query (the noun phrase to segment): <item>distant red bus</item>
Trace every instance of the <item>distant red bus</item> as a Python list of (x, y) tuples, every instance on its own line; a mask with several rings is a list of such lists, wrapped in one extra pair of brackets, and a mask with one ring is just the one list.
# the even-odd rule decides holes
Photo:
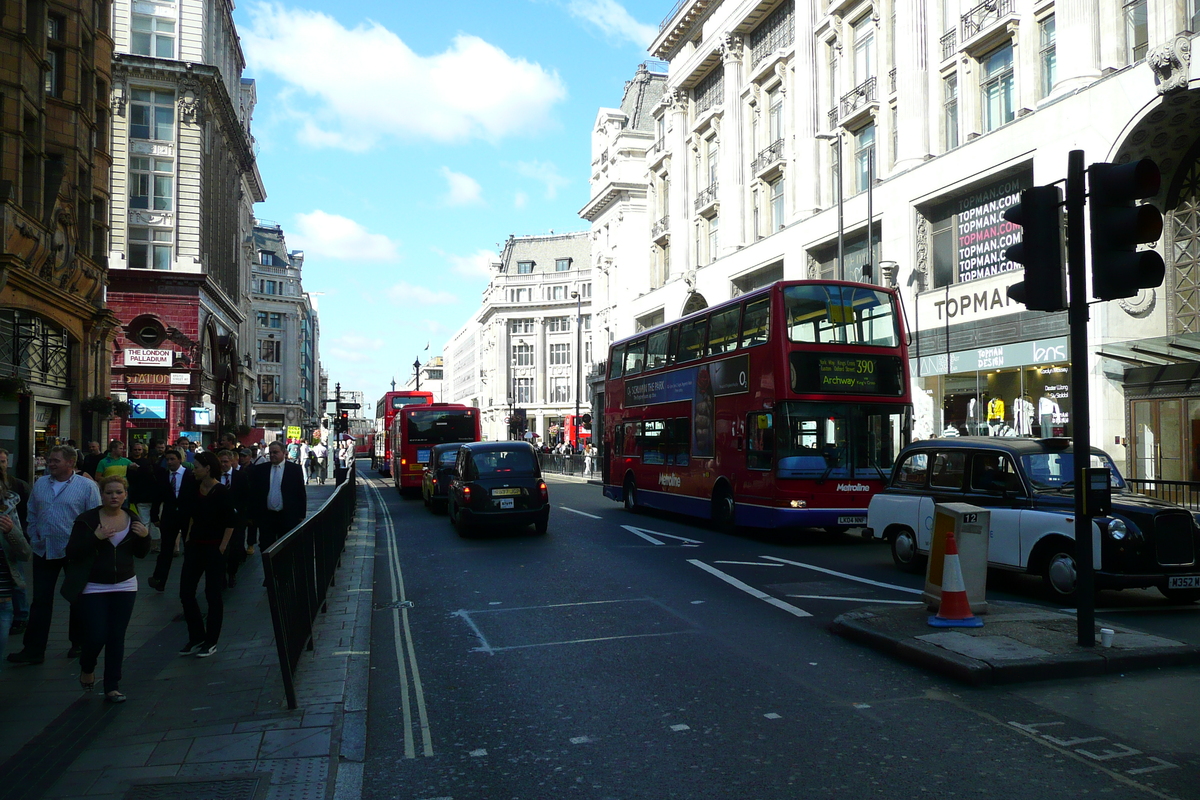
[(479, 441), (481, 437), (480, 412), (479, 408), (447, 403), (434, 403), (424, 406), (406, 406), (399, 411), (393, 420), (391, 433), (393, 441), (397, 443), (392, 454), (391, 475), (398, 491), (419, 490), (422, 484), (424, 467), (429, 461), (433, 445), (442, 443)]
[(564, 441), (577, 450), (581, 448), (591, 440), (591, 414), (583, 414), (577, 417), (571, 413), (564, 417), (563, 429), (564, 433)]
[(432, 392), (420, 391), (392, 391), (384, 394), (377, 403), (376, 408), (374, 443), (372, 453), (372, 469), (385, 476), (390, 475), (393, 457), (393, 445), (391, 437), (392, 424), (398, 410), (407, 406), (429, 404), (433, 402)]
[(763, 528), (814, 527), (838, 530), (865, 525), (869, 498), (884, 486), (897, 454), (910, 438), (912, 414), (905, 328), (896, 291), (873, 285), (831, 281), (781, 281), (611, 345), (605, 391), (603, 474), (605, 495), (631, 509), (650, 507), (718, 521), (724, 525)]
[(356, 439), (355, 444), (355, 458), (358, 459), (372, 457), (374, 452), (374, 441), (376, 437), (373, 431), (368, 433), (359, 435)]

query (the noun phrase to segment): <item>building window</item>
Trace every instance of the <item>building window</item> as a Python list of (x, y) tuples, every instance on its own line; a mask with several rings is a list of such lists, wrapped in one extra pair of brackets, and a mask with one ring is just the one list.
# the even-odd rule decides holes
[(1051, 15), (1039, 23), (1040, 51), (1040, 97), (1046, 97), (1051, 93), (1056, 79), (1056, 39), (1055, 16)]
[(956, 148), (959, 144), (958, 97), (958, 83), (957, 74), (949, 74), (943, 80), (943, 118), (944, 134), (943, 146), (946, 151)]
[(274, 339), (264, 339), (259, 341), (260, 349), (259, 357), (261, 361), (273, 363), (281, 363), (281, 341)]
[(548, 332), (570, 332), (570, 317), (551, 317), (546, 320)]
[(258, 384), (259, 386), (259, 401), (273, 403), (278, 402), (279, 376), (271, 375), (260, 375)]
[(517, 343), (512, 346), (512, 366), (525, 367), (533, 366), (534, 362), (533, 345), (522, 343)]
[(257, 325), (260, 327), (268, 327), (268, 313), (265, 311), (257, 311), (256, 314)]
[(717, 185), (718, 177), (719, 144), (715, 137), (706, 140), (707, 154), (707, 186)]
[(556, 285), (549, 288), (549, 299), (554, 300), (563, 300), (567, 299), (567, 287), (564, 285)]
[(570, 271), (571, 267), (571, 258), (562, 258), (556, 259), (555, 266), (556, 272)]
[(48, 14), (47, 19), (46, 36), (50, 43), (47, 48), (46, 56), (47, 64), (44, 80), (44, 87), (47, 95), (61, 98), (63, 94), (65, 73), (65, 51), (59, 47), (54, 46), (54, 42), (60, 44), (65, 43), (66, 33), (66, 21), (64, 17), (54, 14)]
[(771, 232), (782, 230), (785, 226), (785, 179), (781, 176), (770, 184)]
[(591, 322), (592, 318), (590, 314), (581, 315), (581, 330), (586, 331), (591, 331)]
[(769, 126), (768, 130), (769, 140), (768, 145), (781, 141), (784, 137), (783, 93), (777, 88), (768, 94), (768, 101), (769, 115), (768, 122)]
[(1146, 0), (1128, 0), (1124, 6), (1127, 52), (1130, 64), (1144, 59), (1148, 49), (1148, 16)]
[(173, 140), (175, 105), (175, 96), (173, 91), (138, 89), (132, 89), (130, 107), (130, 134), (132, 138), (168, 141)]
[(173, 162), (169, 159), (163, 159), (140, 156), (133, 156), (130, 160), (130, 207), (136, 209), (152, 209), (158, 211), (172, 211), (173, 181)]
[(272, 252), (263, 250), (259, 252), (260, 259), (259, 264), (270, 266), (274, 264), (274, 257)]
[(133, 14), (132, 22), (131, 50), (133, 54), (169, 59), (175, 58), (175, 22), (172, 20), (137, 14)]
[(854, 161), (855, 170), (854, 187), (856, 192), (862, 192), (867, 190), (873, 175), (873, 161), (875, 138), (875, 124), (869, 124), (854, 134), (854, 144), (855, 148)]
[(550, 345), (550, 366), (570, 365), (571, 361), (570, 354), (571, 347), (569, 343), (555, 343)]
[(529, 334), (533, 333), (534, 327), (534, 321), (531, 319), (512, 319), (510, 322), (510, 331), (515, 334)]
[(519, 261), (517, 264), (517, 274), (530, 274), (533, 272), (534, 262), (530, 261)]
[(857, 85), (862, 83), (875, 76), (875, 46), (874, 25), (871, 15), (867, 14), (853, 25), (854, 49), (854, 79)]
[(171, 269), (171, 249), (172, 231), (145, 227), (130, 226), (129, 231), (129, 244), (128, 249), (129, 267), (135, 269), (146, 269), (167, 270)]
[(259, 279), (259, 284), (258, 291), (263, 294), (274, 295), (282, 294), (282, 283), (274, 280)]
[(568, 403), (571, 401), (570, 394), (570, 378), (558, 376), (550, 378), (550, 403)]
[(1013, 48), (1009, 43), (984, 57), (981, 64), (982, 78), (980, 87), (982, 112), (982, 124), (985, 132), (994, 130), (1015, 119), (1014, 94)]
[(283, 325), (283, 317), (282, 313), (272, 312), (269, 315), (269, 328), (282, 329)]
[(592, 295), (592, 285), (589, 281), (584, 283), (580, 284), (579, 289), (580, 297), (584, 299), (589, 299)]
[(513, 391), (512, 395), (516, 404), (529, 404), (533, 403), (533, 378), (513, 378)]

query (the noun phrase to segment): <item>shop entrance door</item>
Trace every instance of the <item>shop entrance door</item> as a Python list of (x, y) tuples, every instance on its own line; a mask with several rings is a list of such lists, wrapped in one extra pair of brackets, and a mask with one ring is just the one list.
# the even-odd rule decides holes
[(1165, 399), (1131, 401), (1130, 417), (1133, 422), (1133, 477), (1138, 479), (1179, 481), (1200, 480), (1195, 447), (1200, 446), (1200, 399), (1169, 398)]

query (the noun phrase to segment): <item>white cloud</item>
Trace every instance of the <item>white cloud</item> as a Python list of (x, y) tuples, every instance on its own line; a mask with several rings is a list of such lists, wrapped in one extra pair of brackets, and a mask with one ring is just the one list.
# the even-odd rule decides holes
[(369, 338), (352, 333), (331, 339), (322, 339), (321, 345), (322, 351), (321, 355), (323, 359), (332, 359), (333, 363), (365, 363), (374, 359), (374, 353), (384, 347), (385, 341), (381, 339)]
[(459, 298), (451, 292), (435, 290), (401, 281), (387, 288), (384, 293), (394, 301), (398, 302), (421, 305), (452, 304), (457, 303)]
[(393, 262), (399, 260), (398, 243), (383, 234), (370, 233), (365, 227), (351, 219), (319, 210), (308, 213), (297, 213), (295, 227), (288, 232), (289, 245), (304, 251), (308, 257), (315, 255), (331, 259), (382, 262)]
[(449, 206), (459, 206), (476, 205), (482, 203), (482, 187), (476, 180), (465, 174), (452, 171), (447, 167), (441, 167), (441, 173), (447, 179), (448, 190), (442, 201)]
[(574, 16), (589, 22), (611, 38), (628, 41), (643, 48), (648, 48), (658, 33), (656, 26), (639, 22), (616, 0), (570, 0), (567, 7), (569, 12)]
[(513, 198), (513, 205), (515, 209), (522, 210), (527, 206), (529, 199), (527, 193), (520, 191), (516, 191)]
[(566, 86), (556, 71), (511, 55), (478, 37), (459, 34), (443, 52), (425, 56), (414, 52), (399, 36), (376, 22), (366, 21), (350, 30), (326, 14), (259, 1), (249, 7), (251, 24), (240, 31), (251, 72), (274, 74), (299, 91), (294, 99), (300, 139), (312, 145), (363, 151), (388, 138), (453, 142), (477, 138), (495, 140), (550, 127), (552, 107), (567, 97)]
[(535, 180), (543, 184), (545, 188), (545, 195), (548, 200), (555, 200), (559, 189), (569, 184), (569, 180), (560, 174), (556, 165), (550, 162), (531, 161), (533, 162), (518, 162), (516, 166), (518, 173), (525, 177)]
[(443, 256), (453, 272), (466, 277), (488, 277), (492, 275), (491, 263), (499, 259), (496, 253), (482, 248), (468, 255), (459, 255), (436, 251), (439, 255)]

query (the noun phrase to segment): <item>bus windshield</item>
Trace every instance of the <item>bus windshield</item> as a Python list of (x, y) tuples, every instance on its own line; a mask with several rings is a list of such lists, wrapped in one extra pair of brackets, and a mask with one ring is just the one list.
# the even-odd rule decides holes
[(447, 442), (467, 442), (474, 441), (476, 437), (476, 420), (473, 412), (465, 413), (461, 410), (408, 411), (406, 437), (409, 444), (433, 444)]
[(785, 320), (790, 341), (800, 343), (868, 345), (884, 347), (897, 347), (900, 341), (893, 299), (890, 294), (858, 286), (845, 286), (829, 284), (787, 286), (784, 290)]
[(886, 479), (904, 442), (905, 409), (894, 406), (834, 403), (782, 402), (776, 405), (774, 426), (777, 433), (778, 476), (783, 478), (856, 479)]
[(392, 399), (392, 409), (398, 409), (410, 405), (421, 405), (430, 403), (427, 397), (420, 396), (394, 396)]

